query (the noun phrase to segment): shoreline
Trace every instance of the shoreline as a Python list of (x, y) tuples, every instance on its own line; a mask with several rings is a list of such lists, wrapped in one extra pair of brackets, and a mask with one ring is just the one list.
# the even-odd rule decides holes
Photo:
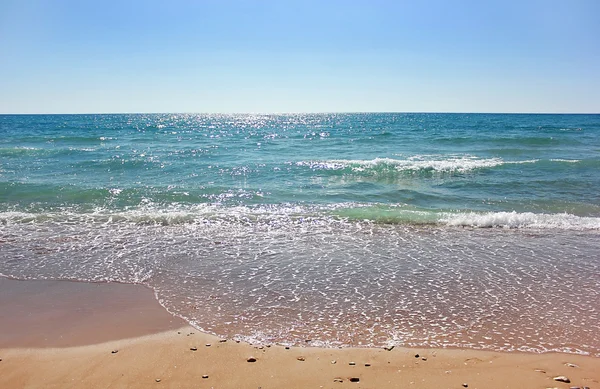
[(150, 288), (140, 285), (117, 283), (97, 283), (63, 280), (22, 280), (0, 277), (0, 305), (2, 312), (0, 319), (0, 348), (17, 347), (50, 348), (79, 346), (153, 334), (186, 326), (187, 322), (182, 319), (172, 315), (159, 304)]
[[(579, 387), (600, 388), (600, 358), (573, 354), (500, 352), (465, 349), (407, 348), (397, 347), (390, 351), (373, 348), (349, 348), (287, 347), (278, 345), (256, 346), (199, 332), (180, 319), (172, 316), (158, 303), (150, 289), (140, 285), (102, 283), (98, 284), (64, 281), (22, 281), (0, 278), (0, 305), (7, 314), (0, 316), (0, 387), (18, 388), (33, 387), (63, 388), (68, 387), (147, 387), (151, 385), (162, 385), (167, 387), (272, 388), (344, 387), (373, 388), (417, 387), (422, 388), (462, 388), (464, 383), (470, 388), (564, 388)], [(571, 383), (554, 381), (556, 376), (567, 376)], [(250, 357), (256, 358), (256, 362), (247, 362)], [(47, 302), (59, 298), (54, 305)]]

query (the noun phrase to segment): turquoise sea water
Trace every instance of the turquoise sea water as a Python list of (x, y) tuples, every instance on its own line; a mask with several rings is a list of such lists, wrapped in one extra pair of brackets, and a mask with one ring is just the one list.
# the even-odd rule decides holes
[(114, 115), (0, 115), (0, 274), (18, 278), (51, 278), (144, 283), (154, 289), (163, 306), (204, 330), (230, 336), (291, 343), (311, 338), (316, 345), (378, 345), (386, 343), (539, 351), (553, 350), (600, 355), (600, 291), (600, 115), (426, 114), (363, 113), (359, 114), (224, 115), (164, 114)]

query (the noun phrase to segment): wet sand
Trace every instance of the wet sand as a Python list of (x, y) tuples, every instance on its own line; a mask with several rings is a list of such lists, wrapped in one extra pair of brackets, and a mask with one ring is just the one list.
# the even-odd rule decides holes
[[(155, 300), (152, 291), (141, 286), (114, 284), (93, 284), (49, 281), (17, 281), (0, 279), (0, 303), (4, 312), (0, 318), (0, 388), (145, 388), (150, 387), (191, 388), (411, 388), (543, 388), (600, 387), (600, 359), (570, 354), (544, 354), (500, 353), (469, 350), (418, 349), (395, 348), (390, 351), (382, 349), (327, 349), (307, 347), (257, 346), (222, 339), (199, 332), (167, 314)], [(553, 376), (568, 376), (570, 383), (554, 381)], [(53, 298), (64, 296), (69, 295), (54, 305), (47, 302)]]
[(89, 283), (62, 281), (20, 281), (0, 277), (0, 306), (2, 310), (0, 317), (0, 348), (13, 347), (33, 347), (37, 348), (78, 346), (152, 334), (186, 325), (184, 321), (169, 314), (156, 301), (151, 290), (139, 285), (112, 283)]

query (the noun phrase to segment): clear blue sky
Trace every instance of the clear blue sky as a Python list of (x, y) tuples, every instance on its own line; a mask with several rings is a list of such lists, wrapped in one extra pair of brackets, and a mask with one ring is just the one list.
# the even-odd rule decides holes
[(600, 0), (414, 1), (222, 1), (0, 0), (0, 113), (167, 112), (323, 112), (346, 111), (523, 112), (600, 112)]

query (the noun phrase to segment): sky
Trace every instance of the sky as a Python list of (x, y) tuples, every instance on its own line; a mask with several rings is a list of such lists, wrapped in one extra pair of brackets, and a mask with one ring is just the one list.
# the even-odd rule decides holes
[(291, 1), (239, 1), (230, 0), (164, 1), (0, 0), (0, 113), (106, 113), (137, 112), (266, 113), (301, 112), (566, 112), (600, 113), (600, 0), (412, 1)]

